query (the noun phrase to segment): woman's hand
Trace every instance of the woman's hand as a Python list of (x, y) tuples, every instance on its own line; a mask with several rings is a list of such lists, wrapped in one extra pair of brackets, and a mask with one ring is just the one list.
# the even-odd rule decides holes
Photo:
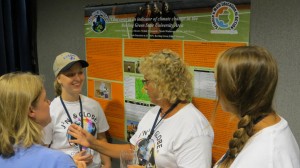
[(80, 152), (75, 154), (73, 157), (73, 159), (77, 166), (80, 164), (81, 166), (83, 161), (86, 165), (88, 165), (93, 162), (93, 156), (90, 154), (86, 154), (86, 150), (85, 152), (84, 150)]
[(78, 168), (86, 168), (87, 167), (85, 162), (83, 161), (79, 161), (76, 163), (77, 167)]
[(90, 148), (91, 144), (98, 139), (95, 138), (95, 137), (85, 130), (83, 129), (79, 126), (75, 124), (71, 124), (68, 129), (68, 134), (76, 138), (74, 139), (70, 139), (69, 141), (70, 143), (74, 143), (79, 144), (88, 148)]

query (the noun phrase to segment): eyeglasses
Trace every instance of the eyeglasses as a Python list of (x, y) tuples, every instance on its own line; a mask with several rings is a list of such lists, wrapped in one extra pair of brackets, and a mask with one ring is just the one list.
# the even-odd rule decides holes
[(145, 80), (147, 79), (143, 80), (142, 81), (143, 85), (144, 85), (148, 84), (149, 80)]

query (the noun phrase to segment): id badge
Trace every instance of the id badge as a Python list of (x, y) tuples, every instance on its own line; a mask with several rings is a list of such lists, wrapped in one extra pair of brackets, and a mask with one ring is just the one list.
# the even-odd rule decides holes
[(139, 163), (139, 165), (146, 166), (147, 168), (147, 165), (153, 165), (155, 164), (154, 157), (154, 150), (155, 144), (153, 140), (151, 139), (142, 139), (138, 144), (137, 155)]

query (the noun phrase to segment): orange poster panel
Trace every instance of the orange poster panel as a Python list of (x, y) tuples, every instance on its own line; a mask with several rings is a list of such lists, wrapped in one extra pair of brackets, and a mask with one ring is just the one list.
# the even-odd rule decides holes
[(118, 83), (111, 82), (111, 95), (110, 99), (103, 99), (96, 96), (95, 81), (94, 79), (88, 79), (88, 97), (90, 97), (94, 99), (100, 103), (104, 111), (110, 127), (109, 132), (112, 137), (120, 139), (124, 139), (125, 137), (124, 131), (125, 129), (124, 125), (125, 121), (124, 101), (124, 97), (122, 93), (124, 93), (123, 86), (122, 84)]
[(159, 51), (163, 49), (170, 49), (175, 52), (182, 56), (182, 46), (183, 42), (180, 40), (156, 40), (136, 39), (125, 39), (125, 56), (132, 57), (142, 57), (146, 56), (150, 53)]
[(185, 41), (184, 44), (184, 58), (186, 63), (190, 66), (206, 67), (213, 68), (217, 57), (219, 53), (229, 48), (239, 46), (244, 46), (248, 44), (246, 43), (241, 43), (221, 42), (203, 42), (189, 41)]
[(123, 66), (122, 57), (122, 39), (99, 38), (86, 38), (86, 53), (87, 61), (89, 62), (90, 66), (88, 67), (87, 76), (96, 78), (100, 78), (110, 80), (123, 81), (123, 73), (122, 64)]
[(214, 139), (213, 148), (213, 160), (214, 162), (218, 161), (227, 150), (228, 148), (228, 143), (231, 138), (232, 138), (233, 132), (237, 129), (237, 125), (238, 119), (233, 116), (234, 115), (228, 112), (224, 112), (221, 108), (219, 104), (217, 107), (217, 110), (215, 110), (216, 106), (216, 101), (207, 99), (197, 98), (194, 97), (192, 101), (195, 106), (205, 115), (212, 125), (214, 130), (214, 135), (215, 135)]
[(211, 120), (212, 118), (212, 116), (214, 112), (216, 104), (215, 101), (209, 100), (210, 99), (205, 99), (193, 97), (192, 102), (195, 106), (198, 109), (203, 113), (208, 120)]

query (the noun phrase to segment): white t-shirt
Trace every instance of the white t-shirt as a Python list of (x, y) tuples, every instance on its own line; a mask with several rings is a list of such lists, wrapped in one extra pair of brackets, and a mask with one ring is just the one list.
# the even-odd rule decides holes
[[(156, 106), (147, 112), (140, 122), (137, 130), (133, 137), (129, 141), (137, 147), (139, 157), (150, 161), (146, 163), (148, 167), (167, 168), (175, 168), (179, 167), (184, 168), (211, 168), (212, 147), (214, 136), (213, 130), (206, 118), (194, 105), (190, 103), (184, 107), (174, 115), (167, 119), (162, 119), (160, 123), (157, 126), (149, 143), (147, 143), (146, 139), (150, 132), (160, 107)], [(161, 119), (159, 116), (157, 123)]]
[[(267, 127), (257, 133), (250, 138), (242, 150), (238, 155), (230, 167), (231, 168), (300, 168), (300, 160), (299, 147), (290, 129), (286, 120), (281, 117), (281, 121), (273, 126)], [(217, 168), (217, 166), (214, 167)]]
[[(45, 134), (44, 139), (44, 144), (51, 144), (51, 148), (60, 150), (72, 156), (73, 157), (79, 150), (79, 146), (75, 145), (69, 144), (68, 140), (71, 138), (67, 133), (68, 128), (71, 124), (67, 115), (64, 109), (60, 100), (60, 97), (56, 97), (50, 104), (50, 115), (52, 119), (51, 123), (47, 125), (44, 129)], [(85, 129), (97, 138), (97, 133), (101, 133), (107, 131), (109, 128), (105, 115), (101, 107), (98, 102), (94, 100), (83, 95), (81, 95), (82, 106), (83, 110), (83, 124)], [(64, 101), (66, 107), (69, 113), (73, 123), (81, 126), (80, 107), (79, 101), (72, 102)], [(87, 167), (100, 167), (101, 163), (100, 154), (94, 150), (88, 149), (89, 153), (93, 155), (93, 162)]]

